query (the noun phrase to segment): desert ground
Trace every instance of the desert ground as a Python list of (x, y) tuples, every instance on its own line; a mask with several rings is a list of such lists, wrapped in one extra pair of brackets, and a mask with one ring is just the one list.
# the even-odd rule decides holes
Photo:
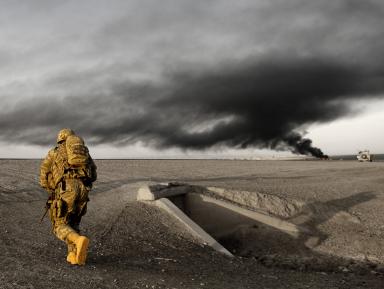
[[(0, 160), (0, 288), (245, 288), (384, 288), (384, 162), (362, 163), (355, 161), (250, 161), (220, 160), (97, 160), (98, 178), (91, 193), (87, 213), (81, 225), (82, 232), (91, 238), (91, 242), (87, 264), (81, 267), (69, 265), (66, 261), (66, 245), (52, 235), (48, 218), (40, 222), (47, 194), (38, 186), (39, 160)], [(271, 215), (275, 215), (304, 228), (308, 231), (295, 241), (276, 234), (262, 234), (257, 230), (241, 230), (221, 240), (237, 257), (229, 258), (196, 241), (180, 224), (164, 211), (148, 204), (136, 201), (136, 192), (140, 186), (164, 182), (179, 182), (202, 186), (223, 188), (231, 192), (227, 197), (233, 201), (252, 199), (252, 192), (272, 200), (266, 208)]]

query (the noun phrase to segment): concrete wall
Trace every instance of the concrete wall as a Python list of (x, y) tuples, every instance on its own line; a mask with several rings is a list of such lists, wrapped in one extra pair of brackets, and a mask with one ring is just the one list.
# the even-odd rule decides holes
[(184, 198), (184, 202), (177, 201), (183, 204), (182, 210), (195, 222), (200, 225), (203, 229), (216, 238), (220, 238), (226, 235), (230, 234), (238, 228), (242, 226), (266, 225), (282, 231), (293, 236), (297, 236), (299, 232), (299, 228), (296, 226), (281, 219), (257, 212), (251, 211), (237, 206), (230, 203), (215, 199), (201, 194), (190, 193), (183, 196)]

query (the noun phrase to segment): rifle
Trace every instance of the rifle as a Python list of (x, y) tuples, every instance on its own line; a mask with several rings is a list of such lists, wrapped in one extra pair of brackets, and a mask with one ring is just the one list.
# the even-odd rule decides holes
[(45, 205), (45, 209), (46, 209), (43, 215), (40, 220), (40, 222), (41, 224), (48, 211), (49, 210), (53, 200), (53, 192), (51, 192), (50, 191), (49, 196), (47, 200)]

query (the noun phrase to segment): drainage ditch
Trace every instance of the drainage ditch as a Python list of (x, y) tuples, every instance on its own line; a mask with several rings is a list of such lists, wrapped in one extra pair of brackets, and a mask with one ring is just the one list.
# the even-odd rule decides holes
[[(181, 184), (171, 184), (167, 186), (159, 185), (151, 187), (151, 191), (156, 191), (160, 197), (166, 197), (187, 216), (234, 255), (247, 258), (252, 258), (269, 267), (279, 267), (298, 270), (329, 272), (343, 272), (384, 274), (383, 266), (369, 260), (359, 260), (335, 256), (317, 252), (313, 249), (322, 241), (323, 236), (317, 231), (310, 227), (311, 222), (305, 222), (313, 212), (321, 214), (321, 209), (312, 208), (301, 202), (288, 200), (274, 196), (259, 193), (243, 192), (239, 193), (218, 188), (206, 188)], [(296, 223), (302, 223), (307, 225), (300, 226)], [(295, 220), (295, 224), (286, 220)]]

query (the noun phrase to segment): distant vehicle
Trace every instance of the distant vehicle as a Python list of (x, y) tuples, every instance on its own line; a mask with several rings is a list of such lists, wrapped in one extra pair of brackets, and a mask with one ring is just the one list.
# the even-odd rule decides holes
[(357, 160), (360, 162), (372, 162), (373, 160), (373, 155), (371, 155), (369, 150), (362, 150), (364, 151), (359, 151), (358, 155), (357, 156)]

